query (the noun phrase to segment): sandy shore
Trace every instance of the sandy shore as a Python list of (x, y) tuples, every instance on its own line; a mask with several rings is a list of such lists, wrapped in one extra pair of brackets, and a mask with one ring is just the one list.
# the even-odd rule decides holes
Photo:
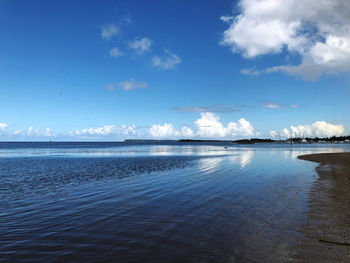
[(313, 186), (310, 193), (309, 208), (307, 219), (301, 231), (306, 238), (300, 241), (293, 254), (293, 262), (350, 262), (350, 153), (328, 153), (326, 154), (318, 154), (304, 155), (297, 157), (300, 159), (319, 163), (317, 170), (319, 178)]

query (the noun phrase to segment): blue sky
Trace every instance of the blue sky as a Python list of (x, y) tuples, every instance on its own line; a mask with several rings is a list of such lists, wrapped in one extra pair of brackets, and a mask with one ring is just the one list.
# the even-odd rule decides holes
[[(295, 0), (187, 1), (61, 1), (27, 1), (5, 0), (0, 2), (0, 31), (2, 38), (0, 45), (0, 140), (122, 140), (126, 138), (213, 138), (220, 139), (300, 135), (305, 136), (350, 134), (349, 102), (350, 94), (349, 78), (350, 62), (350, 22), (346, 10), (350, 10), (350, 5), (347, 1), (333, 0), (332, 5), (317, 4), (310, 0), (301, 5)], [(312, 16), (303, 10), (316, 10)], [(288, 11), (301, 7), (300, 13)], [(335, 15), (331, 17), (323, 15), (330, 12)]]

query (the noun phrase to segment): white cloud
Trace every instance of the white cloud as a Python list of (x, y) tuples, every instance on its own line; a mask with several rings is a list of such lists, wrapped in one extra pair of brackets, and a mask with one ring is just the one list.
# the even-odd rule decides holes
[(290, 129), (284, 128), (282, 132), (280, 133), (273, 131), (270, 132), (270, 137), (274, 137), (271, 135), (278, 134), (285, 138), (296, 137), (323, 137), (340, 136), (344, 135), (344, 130), (345, 132), (343, 125), (336, 125), (329, 123), (325, 121), (318, 121), (310, 125), (300, 125), (296, 126), (290, 125)]
[(276, 103), (270, 102), (272, 103), (268, 103), (264, 104), (264, 106), (262, 107), (274, 109), (279, 108), (281, 108), (281, 105)]
[(157, 124), (152, 125), (149, 131), (150, 136), (154, 138), (172, 138), (176, 137), (185, 138), (189, 138), (193, 136), (194, 134), (191, 128), (184, 126), (179, 130), (175, 129), (172, 124), (164, 123), (163, 125)]
[(142, 54), (150, 50), (150, 48), (152, 44), (151, 40), (145, 37), (141, 38), (139, 38), (134, 40), (134, 41), (129, 42), (129, 47), (135, 50), (138, 54)]
[(135, 125), (125, 126), (127, 125), (122, 125), (120, 129), (119, 130), (119, 134), (125, 137), (134, 136), (138, 135), (138, 133), (136, 129), (136, 126)]
[(129, 125), (131, 126), (124, 125), (117, 127), (119, 126), (113, 125), (105, 125), (100, 127), (83, 129), (79, 130), (71, 131), (69, 135), (73, 137), (86, 138), (112, 137), (115, 137), (120, 139), (133, 137), (138, 136), (139, 133), (138, 133), (135, 125)]
[(20, 135), (23, 131), (23, 129), (18, 129), (16, 130), (15, 130), (11, 133), (14, 135)]
[(76, 131), (70, 133), (73, 135), (80, 136), (97, 136), (95, 135), (101, 136), (105, 136), (112, 135), (117, 126), (114, 125), (106, 125), (104, 126), (95, 128), (91, 128), (79, 130), (74, 130)]
[(152, 125), (149, 131), (152, 137), (156, 138), (163, 137), (174, 137), (176, 132), (172, 124), (165, 123), (162, 125), (158, 124)]
[(258, 76), (260, 75), (260, 71), (259, 71), (254, 68), (249, 68), (251, 69), (243, 69), (239, 72), (242, 74), (247, 75)]
[(120, 30), (119, 27), (113, 24), (107, 24), (102, 26), (101, 35), (103, 39), (107, 39), (108, 40), (115, 36), (119, 34)]
[(26, 131), (21, 129), (17, 130), (12, 133), (15, 135), (24, 135), (28, 137), (55, 137), (56, 135), (50, 128), (40, 129), (35, 129), (35, 128), (31, 126)]
[(261, 103), (263, 108), (275, 109), (288, 108), (297, 108), (300, 106), (297, 104), (293, 104), (287, 105), (283, 104), (273, 101), (266, 100), (262, 100)]
[(187, 127), (188, 126), (184, 126), (182, 128), (181, 127), (180, 136), (187, 137), (193, 137), (194, 133), (191, 128)]
[(198, 113), (205, 112), (228, 113), (240, 111), (241, 109), (242, 108), (249, 107), (245, 105), (221, 105), (217, 104), (219, 105), (200, 106), (179, 107), (172, 107), (173, 110), (181, 112), (200, 112)]
[(187, 126), (183, 126), (180, 130), (175, 129), (173, 125), (168, 123), (164, 123), (163, 125), (158, 124), (152, 125), (149, 131), (150, 136), (154, 138), (195, 138), (200, 137), (204, 139), (232, 139), (246, 137), (251, 137), (256, 136), (259, 134), (249, 122), (242, 118), (236, 123), (234, 122), (229, 122), (225, 127), (221, 122), (219, 117), (215, 114), (210, 112), (201, 113), (201, 117), (194, 122), (195, 128), (197, 129), (193, 130)]
[(1, 132), (8, 128), (9, 125), (4, 123), (0, 123), (0, 132)]
[(202, 137), (224, 137), (226, 134), (225, 128), (221, 122), (219, 117), (213, 113), (208, 112), (206, 113), (201, 113), (201, 118), (200, 118), (194, 122), (197, 128), (197, 134)]
[(115, 47), (113, 48), (109, 51), (109, 53), (111, 57), (115, 57), (116, 58), (124, 55), (120, 50), (119, 48)]
[(168, 50), (167, 50), (164, 52), (168, 55), (165, 57), (154, 56), (152, 59), (152, 62), (153, 66), (162, 69), (172, 69), (176, 67), (181, 61), (181, 58)]
[[(306, 0), (301, 3), (297, 0), (241, 0), (238, 5), (241, 14), (234, 16), (222, 16), (221, 20), (229, 24), (229, 28), (224, 32), (221, 44), (231, 47), (232, 52), (242, 53), (245, 58), (252, 58), (261, 55), (281, 53), (285, 49), (292, 54), (300, 54), (302, 58), (301, 64), (296, 66), (286, 65), (272, 67), (261, 72), (268, 73), (281, 71), (310, 80), (314, 80), (324, 74), (336, 74), (350, 70), (350, 0), (330, 0), (324, 1)], [(256, 76), (260, 71), (252, 71)]]
[(270, 131), (269, 133), (270, 137), (274, 139), (278, 137), (279, 135), (280, 134), (276, 131)]
[[(129, 81), (123, 81), (118, 83), (117, 85), (121, 87), (122, 87), (123, 90), (128, 91), (135, 89), (143, 88), (147, 88), (148, 86), (146, 82), (137, 81), (133, 78)], [(109, 87), (110, 90), (112, 90), (111, 87), (113, 86), (108, 85), (107, 88)]]
[(237, 123), (233, 122), (229, 122), (226, 127), (221, 123), (219, 117), (213, 113), (208, 112), (206, 113), (201, 113), (201, 117), (195, 123), (197, 130), (196, 134), (201, 137), (208, 138), (218, 137), (219, 138), (226, 138), (245, 137), (249, 137), (256, 136), (257, 133), (252, 125), (248, 121), (243, 118), (239, 119)]

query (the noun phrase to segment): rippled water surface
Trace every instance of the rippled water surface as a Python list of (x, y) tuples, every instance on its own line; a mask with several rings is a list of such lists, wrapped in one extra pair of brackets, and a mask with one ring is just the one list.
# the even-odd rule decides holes
[(310, 153), (350, 151), (349, 146), (327, 145), (254, 145), (250, 146), (185, 144), (174, 143), (162, 144), (83, 143), (0, 143), (0, 260), (11, 262), (74, 262), (79, 261), (94, 262), (277, 262), (288, 260), (292, 248), (299, 236), (298, 228), (305, 218), (309, 190), (316, 177), (315, 164), (295, 159), (298, 155)]

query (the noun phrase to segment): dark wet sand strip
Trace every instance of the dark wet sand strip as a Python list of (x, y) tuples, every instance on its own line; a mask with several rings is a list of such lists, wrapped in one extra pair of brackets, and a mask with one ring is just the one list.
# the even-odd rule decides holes
[(319, 178), (313, 186), (310, 193), (309, 208), (306, 223), (300, 231), (306, 236), (300, 241), (293, 254), (294, 262), (350, 262), (350, 153), (327, 153), (325, 154), (318, 154), (304, 155), (297, 157), (300, 159), (319, 163), (317, 170)]

